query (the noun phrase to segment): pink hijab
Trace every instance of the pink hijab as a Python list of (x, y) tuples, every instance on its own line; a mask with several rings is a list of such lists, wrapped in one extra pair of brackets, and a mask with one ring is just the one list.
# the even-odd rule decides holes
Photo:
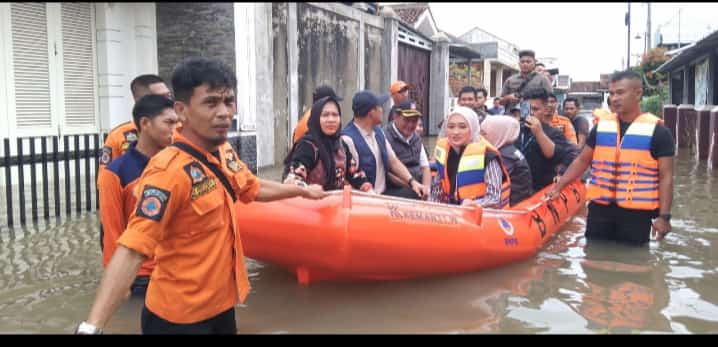
[(488, 116), (481, 125), (485, 138), (497, 149), (499, 149), (505, 145), (514, 143), (519, 136), (520, 126), (519, 122), (514, 118), (510, 116)]

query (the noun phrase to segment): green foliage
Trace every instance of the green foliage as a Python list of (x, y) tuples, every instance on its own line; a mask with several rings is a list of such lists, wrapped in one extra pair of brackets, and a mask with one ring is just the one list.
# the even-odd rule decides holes
[(661, 88), (656, 94), (642, 98), (640, 109), (644, 112), (649, 112), (661, 118), (662, 118), (662, 114), (663, 104), (667, 101), (668, 97), (667, 88)]
[[(667, 94), (668, 82), (668, 76), (664, 73), (659, 73), (654, 71), (664, 63), (670, 59), (666, 54), (666, 48), (653, 48), (644, 54), (640, 64), (641, 65), (631, 68), (643, 76), (644, 96), (653, 96)], [(663, 101), (666, 97), (658, 99)]]

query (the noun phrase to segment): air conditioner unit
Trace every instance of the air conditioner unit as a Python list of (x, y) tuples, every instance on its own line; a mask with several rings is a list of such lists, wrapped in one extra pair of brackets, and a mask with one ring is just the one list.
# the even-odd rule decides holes
[(570, 89), (571, 80), (569, 76), (570, 75), (557, 75), (557, 78), (554, 79), (554, 88), (559, 89), (566, 90)]

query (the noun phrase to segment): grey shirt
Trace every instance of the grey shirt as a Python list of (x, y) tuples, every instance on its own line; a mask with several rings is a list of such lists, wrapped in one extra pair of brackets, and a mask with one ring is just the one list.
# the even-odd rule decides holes
[[(542, 88), (546, 90), (547, 94), (549, 94), (553, 92), (552, 86), (548, 79), (544, 76), (535, 72), (531, 72), (525, 77), (519, 73), (511, 76), (504, 82), (501, 94), (502, 97), (513, 93), (518, 93), (533, 89)], [(509, 112), (506, 114), (510, 114), (510, 110), (517, 104), (514, 103), (505, 104), (505, 112)], [(525, 81), (527, 81), (522, 89), (523, 90), (518, 90)]]

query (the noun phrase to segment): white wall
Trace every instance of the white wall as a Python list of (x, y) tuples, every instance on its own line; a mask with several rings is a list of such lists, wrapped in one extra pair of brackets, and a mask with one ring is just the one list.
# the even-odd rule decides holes
[(131, 119), (131, 111), (134, 104), (130, 89), (130, 83), (137, 75), (149, 73), (158, 74), (157, 49), (156, 16), (154, 3), (96, 3), (96, 13), (98, 80), (98, 87), (100, 127), (104, 132), (120, 124)]

